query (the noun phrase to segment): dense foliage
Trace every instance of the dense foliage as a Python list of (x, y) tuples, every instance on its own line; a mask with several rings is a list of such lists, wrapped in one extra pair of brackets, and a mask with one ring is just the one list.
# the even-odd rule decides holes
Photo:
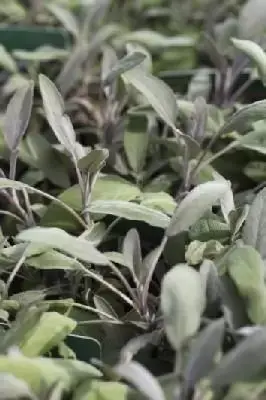
[(265, 45), (266, 0), (228, 1), (190, 0), (49, 0), (2, 0), (0, 7), (0, 108), (0, 262), (0, 397), (4, 399), (83, 400), (121, 400), (126, 399), (175, 400), (260, 400), (266, 397), (266, 284), (265, 280), (266, 246), (266, 61)]

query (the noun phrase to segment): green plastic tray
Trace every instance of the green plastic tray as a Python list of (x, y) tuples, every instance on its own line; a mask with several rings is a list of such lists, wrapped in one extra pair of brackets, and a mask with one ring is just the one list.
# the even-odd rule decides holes
[(32, 51), (41, 46), (48, 45), (58, 48), (66, 48), (70, 43), (70, 38), (68, 34), (64, 29), (58, 28), (45, 27), (29, 26), (0, 26), (0, 43), (9, 51), (11, 51), (19, 49), (23, 50)]

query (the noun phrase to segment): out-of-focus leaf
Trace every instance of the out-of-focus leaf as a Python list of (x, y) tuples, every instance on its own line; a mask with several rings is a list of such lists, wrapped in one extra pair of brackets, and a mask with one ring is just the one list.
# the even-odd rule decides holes
[[(177, 47), (175, 48), (191, 47), (195, 45), (195, 40), (189, 36), (181, 35), (168, 37), (158, 32), (152, 30), (144, 29), (142, 30), (134, 31), (127, 34), (123, 35), (122, 40), (124, 42), (132, 42), (138, 43), (145, 46), (149, 49), (161, 49), (172, 48)], [(119, 40), (120, 42), (120, 37)]]
[(19, 50), (17, 50), (13, 51), (13, 55), (16, 59), (25, 61), (34, 62), (46, 62), (65, 59), (68, 55), (70, 53), (66, 50), (62, 49), (60, 49), (50, 46), (42, 46), (33, 51)]
[(254, 161), (249, 163), (245, 166), (244, 171), (245, 175), (256, 182), (261, 182), (265, 181), (266, 177), (266, 163), (264, 162), (258, 162)]
[(134, 361), (129, 362), (124, 364), (117, 365), (114, 369), (115, 373), (119, 375), (126, 380), (135, 387), (141, 393), (149, 400), (166, 400), (162, 389), (159, 383), (155, 377), (145, 368), (140, 364)]
[(1, 393), (0, 397), (4, 400), (18, 400), (22, 398), (32, 399), (32, 400), (36, 399), (35, 395), (32, 392), (27, 383), (15, 377), (11, 374), (7, 373), (0, 373), (0, 377)]
[(37, 356), (45, 354), (60, 343), (61, 341), (65, 339), (68, 334), (74, 330), (76, 326), (76, 322), (72, 319), (60, 314), (56, 312), (47, 312), (42, 315), (39, 321), (33, 331), (31, 331), (29, 337), (24, 341), (20, 345), (20, 349), (24, 355), (31, 357)]
[(201, 315), (205, 306), (205, 294), (203, 289), (200, 275), (197, 271), (185, 264), (179, 264), (172, 268), (165, 276), (162, 282), (161, 299), (161, 305), (165, 326), (166, 333), (169, 340), (174, 349), (178, 351), (183, 344), (192, 336), (196, 333), (200, 325)]
[(79, 34), (79, 25), (77, 20), (75, 16), (66, 8), (61, 7), (59, 4), (52, 3), (48, 3), (47, 5), (46, 3), (46, 7), (63, 25), (73, 36), (77, 38)]
[(256, 197), (252, 203), (243, 229), (243, 239), (246, 244), (252, 246), (260, 253), (261, 256), (265, 261), (266, 257), (266, 189), (263, 189)]
[(9, 72), (13, 73), (17, 73), (17, 66), (14, 60), (10, 54), (7, 51), (3, 45), (0, 45), (0, 65)]
[(185, 368), (184, 375), (184, 381), (183, 388), (185, 394), (190, 390), (193, 390), (197, 382), (208, 375), (212, 369), (215, 363), (214, 359), (216, 355), (220, 348), (224, 332), (225, 324), (223, 319), (220, 319), (210, 324), (210, 325), (202, 331), (192, 344), (189, 354), (187, 363)]
[(109, 73), (105, 78), (103, 82), (104, 85), (109, 85), (118, 77), (127, 71), (130, 70), (143, 62), (145, 58), (144, 54), (140, 52), (136, 52), (131, 54), (130, 54), (119, 60), (118, 61), (113, 67)]
[(142, 221), (152, 226), (163, 228), (167, 227), (170, 221), (170, 219), (167, 215), (160, 212), (144, 206), (132, 202), (128, 202), (119, 200), (99, 200), (97, 201), (92, 201), (89, 208), (90, 213), (93, 214), (112, 215), (117, 217), (124, 218), (130, 220)]
[(210, 71), (206, 68), (203, 68), (196, 72), (196, 73), (191, 80), (189, 84), (188, 91), (188, 99), (190, 100), (194, 100), (199, 97), (203, 97), (204, 99), (208, 99), (209, 94), (211, 87), (210, 75)]
[(262, 0), (247, 0), (240, 12), (239, 21), (238, 25), (240, 37), (244, 39), (257, 39), (263, 35), (265, 29), (266, 17), (266, 3)]
[(264, 155), (266, 155), (266, 144), (265, 131), (264, 126), (260, 128), (255, 130), (242, 136), (238, 135), (235, 144), (237, 147), (252, 150)]
[(50, 387), (59, 381), (62, 382), (66, 391), (70, 391), (72, 385), (76, 385), (83, 379), (90, 379), (100, 377), (101, 373), (97, 369), (90, 365), (77, 361), (64, 360), (38, 357), (39, 358), (29, 358), (19, 354), (10, 356), (2, 355), (0, 357), (0, 373), (4, 373), (11, 374), (18, 379), (20, 379), (25, 382), (34, 393), (36, 395), (38, 395), (43, 387), (42, 382)]
[(15, 151), (18, 147), (19, 143), (26, 131), (30, 118), (32, 108), (34, 84), (33, 81), (29, 81), (29, 83), (25, 85), (16, 91), (9, 103), (7, 109), (5, 116), (3, 130), (5, 141), (8, 147), (11, 151)]
[(73, 395), (72, 399), (75, 400), (126, 400), (129, 395), (129, 388), (124, 384), (116, 382), (108, 382), (93, 380), (88, 382), (87, 381), (78, 386)]
[(74, 258), (77, 258), (84, 261), (89, 263), (93, 263), (103, 265), (108, 265), (109, 263), (108, 259), (101, 253), (88, 241), (84, 239), (75, 237), (58, 228), (48, 228), (34, 227), (23, 231), (17, 235), (17, 240), (25, 242), (36, 243), (41, 243), (46, 245), (52, 248), (57, 249), (68, 254)]
[(244, 246), (235, 249), (229, 253), (225, 260), (225, 267), (234, 283), (240, 295), (244, 300), (246, 305), (247, 313), (251, 321), (256, 324), (263, 324), (266, 320), (266, 290), (264, 284), (265, 267), (261, 258), (257, 251), (252, 246)]
[(212, 182), (203, 183), (194, 188), (181, 202), (177, 207), (175, 212), (168, 227), (166, 232), (168, 236), (172, 236), (176, 235), (181, 232), (187, 230), (203, 216), (205, 212), (209, 210), (221, 197), (225, 195), (229, 188), (229, 182), (225, 181), (225, 182), (212, 181)]
[(210, 380), (213, 388), (217, 389), (231, 384), (232, 383), (250, 381), (256, 377), (261, 372), (265, 369), (266, 361), (266, 328), (262, 328), (245, 339), (232, 350), (224, 356), (218, 366), (214, 370), (210, 376)]
[(247, 123), (250, 124), (253, 122), (265, 119), (266, 105), (266, 100), (261, 100), (245, 106), (235, 113), (233, 115), (225, 124), (220, 130), (219, 133), (220, 136), (231, 132), (236, 131), (241, 132), (245, 128)]
[(249, 57), (255, 64), (258, 69), (259, 73), (261, 79), (264, 84), (266, 83), (266, 54), (262, 48), (256, 43), (252, 41), (248, 40), (244, 40), (233, 38), (232, 41), (234, 45), (237, 49), (241, 51)]

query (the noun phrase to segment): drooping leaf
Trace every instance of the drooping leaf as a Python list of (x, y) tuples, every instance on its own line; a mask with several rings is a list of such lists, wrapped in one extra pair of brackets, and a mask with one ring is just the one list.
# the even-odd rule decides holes
[(141, 66), (138, 66), (126, 72), (122, 75), (125, 81), (129, 83), (139, 91), (143, 95), (158, 114), (163, 121), (171, 127), (174, 128), (175, 126), (177, 115), (177, 105), (175, 96), (171, 89), (161, 80), (145, 71)]
[(229, 188), (229, 183), (226, 181), (217, 182), (219, 181), (213, 181), (201, 184), (194, 188), (181, 202), (177, 207), (171, 220), (170, 224), (167, 229), (166, 233), (168, 236), (172, 236), (176, 235), (181, 232), (187, 230), (203, 216), (205, 212), (209, 210), (221, 197), (225, 195)]
[(262, 328), (245, 339), (232, 350), (224, 356), (218, 366), (214, 370), (210, 376), (210, 380), (213, 388), (217, 389), (232, 383), (250, 381), (256, 377), (261, 372), (265, 369), (266, 363), (266, 328)]
[(130, 220), (142, 221), (152, 226), (162, 228), (166, 228), (170, 222), (170, 218), (166, 214), (138, 204), (132, 202), (128, 202), (119, 200), (100, 200), (96, 201), (92, 201), (90, 205), (89, 210), (91, 214), (112, 215), (117, 217), (124, 218)]
[(127, 71), (130, 70), (138, 65), (144, 61), (145, 57), (144, 53), (139, 52), (135, 52), (135, 53), (130, 54), (119, 60), (118, 61), (113, 67), (109, 73), (105, 78), (103, 83), (105, 86), (109, 85), (118, 77)]
[(224, 332), (225, 324), (223, 319), (220, 319), (211, 323), (208, 327), (204, 329), (194, 341), (190, 349), (187, 363), (185, 368), (184, 375), (184, 384), (183, 389), (185, 393), (194, 388), (198, 381), (208, 375), (214, 366), (216, 353), (219, 351), (221, 344)]
[(248, 40), (244, 40), (233, 38), (232, 41), (234, 45), (237, 49), (241, 51), (245, 54), (254, 62), (256, 67), (258, 68), (259, 74), (261, 79), (264, 84), (266, 83), (266, 54), (262, 48), (256, 43), (252, 41)]
[(27, 339), (20, 344), (20, 349), (24, 355), (31, 357), (37, 356), (45, 354), (60, 343), (61, 341), (65, 339), (68, 334), (74, 330), (76, 326), (76, 322), (72, 319), (66, 316), (60, 314), (56, 312), (48, 312), (43, 314), (34, 329), (27, 338)]
[(56, 228), (48, 228), (34, 227), (23, 231), (17, 235), (17, 240), (25, 242), (36, 243), (41, 243), (46, 245), (52, 248), (57, 249), (73, 257), (84, 261), (89, 263), (93, 263), (103, 265), (108, 265), (109, 263), (107, 258), (101, 253), (88, 241), (82, 238), (78, 238), (68, 234), (64, 231), (60, 229)]
[(18, 148), (20, 141), (24, 135), (28, 126), (32, 109), (34, 85), (33, 81), (29, 81), (29, 83), (23, 86), (17, 90), (9, 102), (5, 116), (3, 130), (5, 141), (8, 147), (11, 151), (15, 151)]
[(124, 364), (117, 365), (114, 369), (115, 373), (119, 375), (126, 380), (131, 384), (142, 394), (149, 400), (166, 400), (162, 389), (159, 383), (155, 377), (145, 368), (140, 364), (134, 361), (129, 362)]
[(162, 282), (161, 297), (161, 305), (164, 321), (166, 333), (169, 340), (174, 349), (178, 351), (183, 344), (192, 336), (196, 333), (200, 325), (201, 317), (205, 304), (205, 294), (203, 290), (200, 274), (197, 271), (185, 264), (179, 264), (172, 268), (165, 276)]
[(219, 133), (220, 136), (235, 131), (241, 132), (245, 129), (246, 125), (251, 123), (257, 121), (265, 119), (266, 105), (266, 100), (261, 100), (245, 106), (232, 115), (220, 130)]
[(246, 244), (252, 246), (260, 253), (261, 256), (265, 261), (266, 257), (266, 189), (263, 189), (256, 197), (252, 203), (250, 208), (248, 214), (243, 230), (243, 239)]

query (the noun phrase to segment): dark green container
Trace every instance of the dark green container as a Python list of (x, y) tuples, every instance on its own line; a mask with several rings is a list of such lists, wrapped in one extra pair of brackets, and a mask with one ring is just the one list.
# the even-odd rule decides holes
[(36, 26), (26, 26), (0, 25), (0, 43), (10, 52), (17, 49), (23, 50), (32, 51), (41, 46), (47, 45), (52, 46), (58, 48), (65, 48), (69, 46), (71, 42), (69, 34), (63, 29), (59, 28)]

